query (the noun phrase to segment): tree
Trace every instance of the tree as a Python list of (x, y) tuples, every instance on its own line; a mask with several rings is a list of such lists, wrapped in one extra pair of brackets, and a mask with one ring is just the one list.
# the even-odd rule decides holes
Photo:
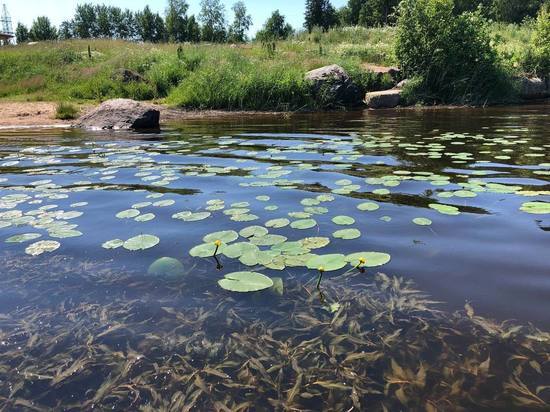
[(337, 24), (337, 16), (336, 11), (330, 2), (330, 0), (306, 0), (306, 4), (305, 21), (304, 26), (310, 33), (314, 27), (320, 27), (326, 31)]
[(44, 16), (39, 16), (33, 23), (31, 29), (29, 33), (29, 38), (33, 41), (44, 41), (53, 40), (57, 39), (57, 31), (55, 27), (51, 25), (49, 18)]
[(215, 42), (223, 42), (226, 38), (226, 31), (225, 8), (223, 4), (220, 0), (201, 0), (201, 10), (199, 16), (199, 20), (203, 23), (202, 32), (202, 39), (206, 41)]
[(491, 15), (495, 20), (504, 22), (515, 23), (520, 23), (527, 17), (534, 17), (542, 6), (545, 0), (493, 0), (490, 11)]
[(67, 40), (73, 38), (73, 22), (71, 21), (63, 21), (60, 26), (58, 35), (61, 40)]
[(18, 43), (24, 43), (29, 41), (29, 31), (26, 26), (20, 23), (18, 23), (15, 33), (17, 40)]
[(188, 19), (187, 23), (187, 27), (186, 29), (188, 41), (193, 42), (199, 42), (201, 39), (201, 28), (194, 15), (191, 15)]
[(231, 41), (238, 42), (245, 42), (247, 39), (247, 33), (250, 28), (252, 24), (252, 18), (250, 14), (248, 16), (246, 6), (243, 1), (238, 1), (233, 5), (232, 9), (234, 13), (234, 20), (232, 24), (229, 29), (229, 36)]
[(187, 14), (189, 6), (185, 0), (169, 0), (166, 12), (166, 30), (168, 38), (171, 42), (183, 42), (188, 40), (187, 26), (188, 22)]
[(124, 39), (135, 39), (137, 35), (137, 25), (136, 18), (133, 12), (127, 9), (123, 13), (122, 11), (121, 21), (119, 25), (114, 28), (119, 38)]
[(96, 5), (95, 8), (96, 19), (97, 29), (97, 36), (104, 38), (110, 38), (114, 37), (114, 32), (112, 24), (111, 13), (111, 8), (107, 6), (103, 5)]
[(136, 15), (137, 32), (142, 41), (157, 43), (165, 40), (166, 34), (164, 22), (160, 15), (153, 13), (147, 4), (142, 12), (138, 12)]
[(294, 30), (290, 24), (286, 22), (285, 16), (280, 14), (279, 10), (275, 10), (265, 23), (263, 28), (259, 31), (256, 38), (262, 41), (267, 40), (282, 40), (286, 39), (291, 36), (294, 32)]
[(359, 14), (358, 24), (368, 27), (384, 26), (395, 22), (395, 13), (399, 3), (399, 0), (369, 0), (364, 2)]
[(74, 18), (74, 35), (79, 38), (85, 39), (90, 38), (95, 36), (96, 28), (96, 15), (95, 10), (93, 6), (89, 4), (81, 4), (76, 7), (76, 12)]

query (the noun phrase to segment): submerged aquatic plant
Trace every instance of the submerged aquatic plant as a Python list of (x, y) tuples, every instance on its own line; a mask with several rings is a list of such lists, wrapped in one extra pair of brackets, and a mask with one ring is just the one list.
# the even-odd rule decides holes
[[(3, 343), (0, 379), (12, 385), (0, 385), (0, 409), (18, 410), (30, 405), (37, 410), (90, 408), (125, 410), (216, 410), (220, 405), (241, 411), (280, 409), (313, 410), (446, 410), (451, 404), (453, 410), (547, 410), (550, 405), (550, 393), (548, 389), (550, 334), (512, 321), (495, 322), (477, 315), (469, 303), (464, 310), (453, 313), (442, 311), (410, 282), (380, 274), (367, 278), (355, 272), (335, 282), (326, 280), (322, 288), (328, 304), (309, 294), (300, 282), (288, 279), (283, 296), (264, 290), (261, 300), (241, 299), (213, 291), (181, 295), (181, 283), (161, 282), (126, 271), (101, 263), (56, 256), (37, 262), (32, 257), (14, 260), (7, 254), (0, 257), (3, 272), (0, 287), (8, 286), (26, 304), (7, 306), (0, 319), (0, 339)], [(183, 285), (191, 290), (199, 279), (211, 279), (209, 272), (201, 274), (195, 270), (190, 278), (184, 278)], [(263, 286), (276, 282), (254, 275), (254, 282)], [(72, 279), (69, 288), (60, 287), (60, 279)], [(251, 275), (232, 275), (235, 284)]]

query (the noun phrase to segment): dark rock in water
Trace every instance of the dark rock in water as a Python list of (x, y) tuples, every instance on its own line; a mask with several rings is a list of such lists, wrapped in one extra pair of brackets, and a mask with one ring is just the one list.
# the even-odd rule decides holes
[(362, 105), (362, 100), (361, 91), (358, 86), (354, 84), (349, 76), (343, 68), (337, 65), (329, 65), (306, 73), (305, 79), (311, 82), (313, 93), (318, 103), (324, 107), (336, 107), (340, 106), (351, 107)]
[(140, 74), (136, 72), (129, 69), (122, 68), (122, 69), (117, 70), (113, 76), (114, 79), (122, 81), (123, 83), (138, 82), (143, 82), (145, 81), (144, 77)]
[(391, 89), (391, 90), (372, 92), (367, 93), (365, 97), (365, 104), (370, 108), (376, 109), (379, 108), (393, 108), (399, 105), (401, 99), (401, 95), (402, 91), (399, 89)]
[(160, 111), (152, 105), (147, 104), (128, 99), (114, 99), (105, 102), (90, 112), (80, 117), (74, 127), (87, 129), (102, 130), (155, 129), (159, 129)]
[(550, 81), (547, 79), (545, 80), (537, 77), (529, 78), (524, 77), (519, 79), (520, 85), (520, 97), (527, 100), (541, 99), (545, 98), (550, 97)]

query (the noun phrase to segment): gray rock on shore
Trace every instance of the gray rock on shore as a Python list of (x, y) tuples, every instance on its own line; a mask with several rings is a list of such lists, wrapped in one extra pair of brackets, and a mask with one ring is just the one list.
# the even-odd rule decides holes
[(324, 107), (336, 107), (341, 106), (352, 107), (362, 105), (362, 100), (361, 91), (358, 86), (354, 84), (345, 70), (341, 67), (337, 65), (330, 65), (307, 72), (304, 78), (312, 84), (312, 92), (319, 104)]
[(82, 116), (78, 120), (73, 126), (78, 128), (98, 130), (118, 130), (141, 129), (159, 129), (160, 111), (152, 105), (128, 99), (114, 99), (106, 101), (90, 112)]
[(401, 101), (401, 97), (402, 89), (391, 89), (386, 91), (371, 92), (367, 93), (365, 97), (365, 103), (368, 107), (373, 109), (384, 108), (393, 108), (399, 105)]

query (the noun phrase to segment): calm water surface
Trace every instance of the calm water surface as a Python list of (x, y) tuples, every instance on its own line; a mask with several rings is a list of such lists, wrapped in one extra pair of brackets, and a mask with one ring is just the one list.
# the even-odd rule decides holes
[[(0, 279), (0, 316), (14, 316), (23, 306), (34, 305), (37, 313), (69, 305), (143, 301), (151, 308), (157, 300), (168, 299), (178, 307), (192, 305), (204, 295), (220, 299), (231, 295), (216, 284), (226, 273), (253, 269), (266, 275), (312, 286), (317, 271), (305, 268), (305, 260), (293, 264), (281, 259), (262, 265), (248, 266), (238, 259), (219, 255), (221, 270), (211, 258), (192, 257), (189, 253), (209, 233), (265, 224), (272, 219), (315, 220), (304, 229), (290, 226), (268, 228), (270, 233), (286, 237), (288, 243), (310, 237), (326, 237), (331, 241), (324, 248), (296, 253), (345, 254), (374, 251), (391, 255), (389, 263), (368, 269), (362, 276), (371, 277), (378, 271), (412, 281), (445, 311), (461, 310), (468, 301), (477, 314), (500, 321), (512, 319), (550, 330), (550, 196), (550, 105), (469, 110), (397, 111), (242, 118), (227, 120), (196, 120), (171, 125), (158, 134), (94, 133), (68, 130), (0, 131), (0, 254), (11, 275)], [(160, 257), (172, 257), (183, 263), (185, 287), (177, 287), (179, 280), (147, 275), (148, 266)], [(144, 234), (156, 236), (160, 243), (141, 251), (101, 247), (113, 238), (123, 241)], [(110, 280), (119, 272), (125, 283), (107, 282), (100, 273), (81, 281), (78, 274), (71, 278), (71, 267), (86, 274), (81, 265), (100, 265)], [(356, 228), (361, 235), (352, 239), (336, 239), (333, 232)], [(327, 286), (347, 268), (325, 274)], [(331, 220), (337, 216), (348, 216), (349, 225), (338, 225)], [(54, 241), (51, 251), (40, 251), (41, 241)], [(416, 218), (430, 219), (430, 226), (413, 223)], [(39, 403), (53, 406), (56, 402), (46, 396)], [(258, 302), (251, 299), (249, 309), (252, 314)], [(368, 201), (367, 211), (357, 208)]]

